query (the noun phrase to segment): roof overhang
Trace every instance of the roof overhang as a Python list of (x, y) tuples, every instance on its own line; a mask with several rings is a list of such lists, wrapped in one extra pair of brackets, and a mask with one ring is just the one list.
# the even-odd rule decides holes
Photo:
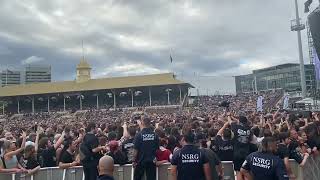
[(97, 79), (92, 79), (85, 82), (78, 83), (75, 81), (68, 81), (47, 83), (29, 84), (4, 87), (0, 88), (0, 97), (6, 97), (23, 96), (34, 95), (49, 94), (66, 93), (86, 91), (103, 90), (118, 89), (140, 87), (160, 86), (167, 85), (181, 85), (193, 88), (190, 84), (176, 79), (173, 73), (166, 73), (164, 74), (158, 74), (138, 76), (120, 77), (107, 78)]

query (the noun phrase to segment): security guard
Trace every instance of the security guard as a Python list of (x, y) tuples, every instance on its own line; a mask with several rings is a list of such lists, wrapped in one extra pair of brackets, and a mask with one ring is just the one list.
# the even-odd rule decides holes
[(228, 115), (228, 119), (230, 123), (231, 127), (231, 129), (234, 135), (233, 140), (233, 158), (234, 170), (236, 171), (237, 177), (241, 176), (239, 172), (243, 163), (244, 162), (246, 157), (250, 154), (250, 144), (252, 137), (252, 133), (251, 133), (249, 125), (248, 120), (245, 116), (240, 116), (238, 121), (232, 122), (231, 117), (232, 116)]
[(141, 130), (136, 136), (134, 142), (134, 155), (133, 166), (135, 167), (134, 172), (134, 179), (136, 180), (140, 180), (144, 177), (143, 176), (145, 172), (148, 180), (152, 180), (156, 179), (156, 166), (155, 162), (156, 158), (156, 150), (159, 149), (159, 138), (154, 132), (151, 127), (151, 119), (143, 114), (138, 122), (139, 125)]
[(276, 140), (272, 137), (267, 137), (262, 140), (262, 147), (261, 151), (255, 152), (250, 154), (246, 159), (241, 169), (241, 174), (243, 174), (247, 179), (260, 180), (289, 180), (285, 167), (283, 160), (279, 158), (279, 157), (275, 155), (277, 145), (276, 144)]
[(183, 137), (182, 141), (183, 143), (183, 147), (179, 150), (174, 153), (172, 159), (171, 163), (172, 165), (171, 171), (173, 180), (211, 180), (211, 173), (210, 168), (209, 161), (204, 151), (200, 149), (196, 146), (194, 144), (195, 136), (192, 132), (191, 128), (187, 127), (183, 127)]

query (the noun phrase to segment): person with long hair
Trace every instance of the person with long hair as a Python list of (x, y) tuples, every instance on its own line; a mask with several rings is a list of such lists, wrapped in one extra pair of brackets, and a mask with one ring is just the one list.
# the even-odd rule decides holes
[(308, 139), (306, 132), (303, 130), (299, 132), (299, 138), (300, 136), (299, 141), (299, 142), (302, 153), (307, 153), (311, 154), (312, 150), (311, 149), (307, 143)]
[(17, 156), (25, 149), (26, 137), (26, 133), (24, 132), (22, 132), (22, 140), (21, 147), (17, 149), (16, 144), (16, 142), (12, 141), (5, 140), (3, 143), (2, 147), (3, 151), (3, 154), (1, 158), (2, 162), (2, 166), (0, 166), (0, 172), (16, 172), (14, 173), (23, 172), (27, 172), (27, 171), (24, 167), (19, 164)]
[(24, 152), (24, 159), (26, 169), (30, 172), (27, 174), (33, 174), (37, 172), (40, 168), (41, 167), (37, 156), (38, 146), (40, 133), (39, 128), (36, 133), (36, 135), (35, 144), (33, 145), (31, 144), (26, 146)]
[(72, 141), (72, 139), (65, 140), (63, 148), (61, 152), (61, 156), (59, 160), (59, 167), (64, 169), (80, 165), (80, 160), (77, 156), (75, 152), (77, 147), (76, 141)]
[(24, 151), (25, 168), (28, 170), (28, 174), (33, 174), (40, 170), (40, 164), (37, 159), (37, 155), (36, 151), (35, 146), (31, 145), (27, 145)]
[(58, 141), (53, 144), (49, 138), (48, 137), (44, 137), (40, 139), (39, 144), (39, 148), (38, 152), (39, 160), (41, 167), (56, 167), (57, 164), (56, 159), (56, 150), (60, 147), (64, 140), (65, 132), (64, 130), (58, 140)]
[(161, 139), (160, 138), (159, 148), (156, 152), (156, 156), (157, 160), (156, 165), (159, 166), (162, 164), (170, 162), (172, 155), (171, 151), (168, 149), (167, 148), (167, 139), (163, 139), (165, 138)]

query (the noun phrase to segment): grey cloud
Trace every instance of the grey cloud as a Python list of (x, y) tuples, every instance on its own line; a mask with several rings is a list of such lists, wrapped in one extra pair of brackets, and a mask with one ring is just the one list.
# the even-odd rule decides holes
[[(81, 41), (84, 41), (86, 57), (92, 65), (96, 74), (103, 74), (106, 68), (121, 64), (142, 64), (162, 72), (168, 71), (173, 67), (175, 71), (192, 74), (194, 72), (205, 75), (219, 73), (223, 74), (224, 70), (239, 68), (243, 62), (266, 61), (269, 66), (285, 62), (297, 62), (297, 55), (296, 34), (290, 31), (290, 19), (294, 16), (293, 2), (288, 0), (270, 0), (266, 1), (252, 0), (232, 0), (228, 1), (214, 0), (199, 1), (195, 0), (161, 0), (157, 1), (143, 0), (132, 1), (122, 0), (94, 0), (90, 1), (82, 0), (61, 0), (53, 1), (32, 0), (28, 1), (0, 1), (0, 22), (1, 26), (0, 35), (0, 57), (1, 65), (7, 65), (11, 67), (21, 67), (20, 61), (32, 56), (43, 57), (43, 62), (52, 65), (54, 80), (65, 80), (75, 78), (75, 67), (81, 56)], [(307, 62), (307, 45), (304, 31), (304, 46), (305, 58)], [(170, 64), (169, 57), (171, 53), (174, 59), (174, 63)], [(249, 69), (242, 72), (234, 72), (234, 75), (250, 72)], [(124, 75), (127, 73), (118, 71), (116, 75)], [(303, 7), (301, 2), (300, 7), (301, 12)]]

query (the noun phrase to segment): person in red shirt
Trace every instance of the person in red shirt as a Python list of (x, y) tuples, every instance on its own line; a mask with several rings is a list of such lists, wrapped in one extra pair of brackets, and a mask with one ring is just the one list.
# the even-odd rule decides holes
[(160, 146), (158, 150), (156, 152), (156, 157), (157, 161), (156, 165), (158, 166), (162, 164), (170, 162), (172, 154), (170, 150), (166, 149), (167, 145), (167, 140), (165, 139), (160, 139)]

